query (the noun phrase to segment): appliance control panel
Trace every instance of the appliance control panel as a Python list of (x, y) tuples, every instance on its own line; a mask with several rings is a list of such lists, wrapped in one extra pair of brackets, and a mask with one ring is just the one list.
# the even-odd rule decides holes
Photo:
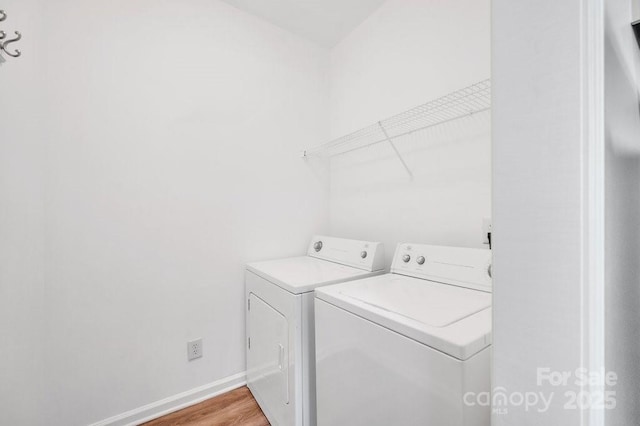
[(492, 252), (487, 249), (481, 249), (439, 246), (420, 244), (401, 243), (397, 245), (391, 269), (392, 273), (410, 276), (472, 289), (490, 292), (492, 285)]
[(317, 235), (312, 238), (306, 253), (310, 256), (350, 266), (369, 271), (379, 271), (384, 269), (384, 248), (382, 243), (346, 239)]

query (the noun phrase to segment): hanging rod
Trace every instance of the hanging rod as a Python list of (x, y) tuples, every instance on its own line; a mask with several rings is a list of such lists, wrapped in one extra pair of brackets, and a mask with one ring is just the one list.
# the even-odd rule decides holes
[[(21, 51), (16, 49), (11, 52), (8, 48), (9, 45), (18, 41), (23, 37), (19, 31), (14, 31), (16, 37), (6, 40), (7, 34), (3, 31), (0, 30), (0, 54), (4, 53), (9, 56), (15, 58), (21, 56)], [(0, 22), (7, 20), (7, 15), (4, 10), (0, 10)]]
[(389, 143), (395, 153), (399, 158), (407, 172), (411, 176), (411, 172), (393, 142), (394, 139), (422, 130), (447, 123), (491, 109), (491, 82), (489, 78), (448, 94), (402, 113), (396, 115), (324, 144), (306, 150), (302, 153), (303, 157), (324, 156), (330, 157), (343, 154), (381, 143)]

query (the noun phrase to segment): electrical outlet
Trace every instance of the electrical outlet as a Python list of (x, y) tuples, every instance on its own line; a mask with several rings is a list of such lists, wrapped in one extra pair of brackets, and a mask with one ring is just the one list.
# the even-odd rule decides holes
[(488, 234), (493, 231), (492, 230), (492, 222), (491, 218), (483, 218), (482, 225), (482, 243), (485, 244), (489, 244)]
[(203, 356), (203, 346), (202, 339), (198, 339), (191, 341), (187, 342), (188, 360), (190, 361), (195, 359), (200, 358)]

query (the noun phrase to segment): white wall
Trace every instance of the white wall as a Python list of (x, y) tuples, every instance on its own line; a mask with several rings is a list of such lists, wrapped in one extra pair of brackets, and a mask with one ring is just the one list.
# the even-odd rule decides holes
[(43, 412), (39, 409), (43, 382), (42, 343), (42, 316), (44, 288), (43, 191), (43, 145), (41, 123), (42, 86), (40, 76), (42, 50), (37, 42), (41, 23), (36, 1), (25, 5), (22, 0), (3, 1), (2, 7), (8, 14), (8, 18), (0, 26), (12, 38), (14, 30), (22, 31), (25, 37), (16, 47), (26, 52), (20, 59), (9, 59), (0, 66), (0, 425), (23, 425), (40, 424)]
[[(297, 151), (402, 111), (489, 76), (489, 3), (466, 0), (452, 2), (390, 0), (330, 53), (215, 0), (113, 1), (109, 2), (68, 0), (39, 4), (34, 0), (10, 0), (11, 15), (38, 15), (41, 31), (23, 24), (25, 57), (2, 66), (2, 115), (3, 198), (17, 202), (5, 211), (6, 252), (21, 244), (20, 256), (8, 257), (1, 288), (10, 295), (8, 317), (23, 320), (22, 327), (3, 331), (17, 344), (36, 351), (31, 358), (4, 349), (2, 355), (16, 369), (4, 370), (7, 387), (2, 387), (2, 415), (12, 424), (38, 424), (45, 415), (47, 425), (85, 425), (244, 370), (244, 312), (242, 266), (247, 260), (301, 254), (311, 233), (331, 231), (336, 235), (385, 241), (390, 255), (396, 242), (406, 240), (481, 247), (481, 218), (490, 216), (490, 146), (488, 114), (398, 142), (417, 178), (410, 183), (389, 151), (382, 147), (338, 159), (332, 163), (331, 201), (323, 168), (300, 160)], [(22, 411), (25, 393), (37, 394), (39, 378), (46, 387), (46, 409)], [(186, 362), (186, 340), (204, 337), (204, 359)]]
[[(23, 205), (3, 209), (3, 228), (28, 256), (1, 256), (13, 263), (2, 280), (14, 280), (6, 290), (17, 294), (8, 318), (38, 318), (20, 310), (42, 305), (41, 288), (38, 247), (44, 234), (45, 249), (44, 339), (27, 342), (32, 334), (21, 336), (18, 344), (32, 344), (45, 358), (47, 395), (45, 411), (48, 425), (85, 425), (243, 371), (244, 367), (244, 262), (303, 253), (311, 233), (328, 231), (326, 176), (297, 157), (301, 148), (327, 139), (327, 74), (328, 52), (220, 2), (210, 0), (100, 1), (61, 0), (47, 3), (39, 12), (44, 23), (40, 50), (23, 43), (24, 59), (2, 66), (2, 119), (17, 123), (9, 146), (2, 137), (3, 190), (34, 211), (28, 215)], [(44, 139), (30, 133), (37, 87), (29, 85), (28, 76), (41, 74), (46, 78)], [(7, 379), (14, 386), (32, 360), (3, 350), (2, 357), (16, 367)], [(204, 338), (204, 359), (187, 363), (186, 341), (198, 337)], [(36, 148), (46, 144), (44, 206), (37, 179), (43, 168)], [(23, 0), (5, 6), (14, 15), (30, 13), (31, 3)], [(36, 35), (24, 26), (25, 38)], [(44, 230), (35, 222), (44, 215)], [(36, 424), (27, 420), (9, 424)], [(32, 287), (17, 287), (24, 280)], [(33, 65), (38, 56), (43, 66)]]
[(640, 117), (638, 90), (640, 63), (640, 54), (629, 23), (633, 21), (630, 0), (611, 0), (606, 2), (606, 20), (605, 61), (606, 84), (605, 88), (606, 106), (607, 153), (606, 196), (606, 269), (607, 273), (606, 312), (606, 331), (607, 341), (606, 364), (607, 370), (616, 372), (620, 381), (613, 390), (617, 392), (617, 409), (607, 412), (607, 424), (614, 425), (635, 424), (640, 416), (640, 365), (640, 344), (637, 339), (640, 326), (640, 269), (638, 262), (640, 255)]
[(584, 334), (583, 312), (588, 278), (584, 254), (589, 252), (585, 236), (586, 198), (585, 173), (589, 171), (585, 159), (587, 133), (583, 133), (583, 113), (587, 97), (583, 97), (583, 23), (584, 4), (579, 1), (544, 0), (521, 2), (494, 0), (492, 4), (492, 68), (494, 87), (493, 118), (493, 165), (494, 253), (493, 284), (494, 345), (493, 385), (509, 392), (542, 392), (555, 395), (550, 409), (544, 412), (511, 406), (505, 414), (494, 413), (494, 425), (581, 425), (581, 410), (566, 410), (564, 391), (577, 391), (572, 379), (566, 387), (537, 386), (537, 372), (539, 367), (572, 372), (583, 365)]
[[(333, 158), (331, 166), (331, 230), (334, 235), (382, 241), (387, 245), (387, 255), (390, 260), (397, 242), (408, 241), (482, 248), (482, 220), (491, 216), (490, 197), (490, 116), (484, 114), (398, 140), (397, 144), (415, 175), (415, 181), (410, 181), (391, 149), (385, 144)], [(466, 86), (490, 77), (490, 42), (489, 1), (461, 0), (450, 1), (422, 0), (388, 0), (378, 10), (331, 51), (330, 86), (330, 125), (332, 137), (338, 137)]]

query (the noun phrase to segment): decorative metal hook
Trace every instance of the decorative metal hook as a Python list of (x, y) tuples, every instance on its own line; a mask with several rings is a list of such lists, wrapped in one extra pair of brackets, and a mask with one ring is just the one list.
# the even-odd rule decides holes
[(0, 22), (4, 21), (7, 17), (6, 12), (5, 14), (4, 10), (0, 10)]
[(16, 31), (15, 32), (15, 33), (17, 37), (10, 39), (6, 41), (0, 46), (5, 53), (10, 56), (14, 58), (21, 56), (21, 51), (17, 49), (16, 48), (14, 53), (12, 53), (7, 50), (7, 46), (12, 43), (19, 41), (22, 37), (20, 32)]

